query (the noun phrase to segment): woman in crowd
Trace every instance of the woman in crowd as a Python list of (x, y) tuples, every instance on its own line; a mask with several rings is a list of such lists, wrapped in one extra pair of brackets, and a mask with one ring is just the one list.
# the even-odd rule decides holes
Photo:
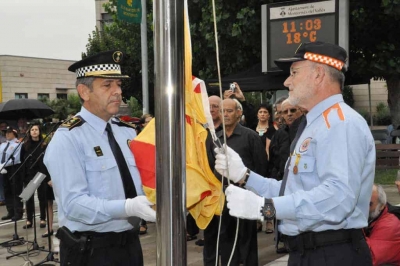
[(261, 104), (258, 109), (257, 112), (258, 123), (256, 129), (255, 129), (261, 138), (262, 141), (265, 146), (267, 155), (269, 160), (269, 148), (270, 142), (272, 138), (276, 131), (276, 130), (271, 120), (271, 111), (272, 113), (271, 107), (266, 104)]
[[(28, 133), (28, 137), (27, 141), (23, 145), (24, 153), (23, 160), (27, 160), (25, 166), (25, 172), (24, 185), (26, 186), (33, 178), (37, 172), (42, 172), (45, 167), (43, 163), (43, 158), (45, 147), (39, 125), (33, 125), (30, 129)], [(46, 198), (45, 194), (47, 185), (45, 181), (43, 181), (37, 190), (38, 194), (39, 203), (40, 209), (40, 227), (42, 228), (46, 227)], [(34, 196), (32, 196), (26, 203), (27, 218), (26, 225), (23, 226), (24, 229), (32, 227), (34, 216)]]
[[(271, 119), (272, 109), (269, 105), (265, 104), (261, 104), (258, 109), (257, 112), (258, 123), (256, 129), (256, 131), (259, 135), (266, 150), (268, 160), (270, 160), (269, 155), (269, 148), (271, 140), (275, 133), (276, 129), (273, 124)], [(266, 233), (273, 233), (274, 228), (272, 220), (266, 220)], [(262, 230), (262, 225), (260, 221), (257, 225), (258, 232)], [(268, 168), (268, 164), (266, 167)]]

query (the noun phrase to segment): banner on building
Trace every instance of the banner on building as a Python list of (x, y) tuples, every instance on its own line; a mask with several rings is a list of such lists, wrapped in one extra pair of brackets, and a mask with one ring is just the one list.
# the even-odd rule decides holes
[(124, 21), (131, 23), (136, 23), (140, 24), (142, 19), (142, 13), (141, 0), (118, 0), (117, 11), (118, 19)]

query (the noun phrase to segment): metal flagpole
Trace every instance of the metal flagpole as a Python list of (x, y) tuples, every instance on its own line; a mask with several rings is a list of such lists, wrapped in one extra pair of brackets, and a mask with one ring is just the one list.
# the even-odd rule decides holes
[(142, 13), (141, 32), (141, 43), (142, 65), (142, 86), (143, 114), (149, 113), (149, 102), (148, 81), (148, 59), (147, 38), (147, 15), (146, 0), (141, 0)]
[(187, 265), (186, 236), (185, 226), (186, 216), (186, 186), (185, 163), (184, 88), (184, 0), (155, 0), (153, 9), (154, 19), (155, 101), (156, 133), (156, 174), (157, 220), (157, 266), (166, 266)]

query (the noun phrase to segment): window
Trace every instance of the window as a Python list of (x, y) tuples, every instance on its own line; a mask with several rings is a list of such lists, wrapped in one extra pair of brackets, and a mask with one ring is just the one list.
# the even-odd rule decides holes
[(101, 30), (103, 30), (104, 26), (105, 25), (109, 25), (113, 22), (113, 18), (112, 18), (111, 14), (107, 13), (102, 13), (101, 16), (100, 25), (101, 23)]
[(49, 99), (49, 94), (47, 93), (38, 93), (38, 95), (37, 99), (40, 100)]
[(57, 93), (56, 95), (57, 99), (65, 99), (65, 101), (68, 97), (67, 98), (67, 93)]
[(26, 93), (15, 93), (15, 99), (27, 99), (28, 98), (28, 94)]

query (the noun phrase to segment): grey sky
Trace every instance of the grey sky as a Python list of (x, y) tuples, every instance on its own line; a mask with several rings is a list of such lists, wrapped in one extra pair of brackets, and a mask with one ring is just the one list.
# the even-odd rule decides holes
[(81, 59), (81, 53), (86, 51), (86, 46), (89, 36), (95, 28), (96, 23), (95, 10), (95, 0), (0, 0), (0, 55), (15, 55), (33, 57), (75, 60)]

